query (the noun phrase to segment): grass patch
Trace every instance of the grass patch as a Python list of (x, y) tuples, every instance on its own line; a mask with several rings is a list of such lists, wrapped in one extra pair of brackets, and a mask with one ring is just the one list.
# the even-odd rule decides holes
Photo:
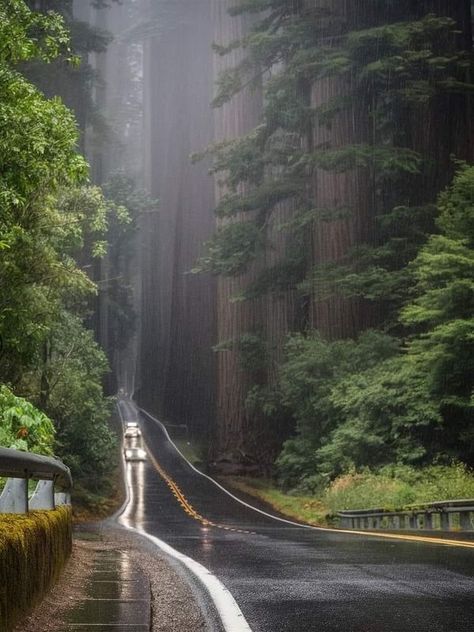
[(474, 498), (474, 473), (463, 464), (458, 463), (446, 466), (436, 465), (418, 469), (406, 466), (387, 466), (376, 472), (366, 471), (358, 473), (354, 472), (343, 475), (334, 480), (324, 494), (323, 501), (332, 513), (346, 509), (363, 509), (367, 508), (400, 509), (408, 505), (456, 499)]
[(259, 479), (247, 477), (228, 477), (221, 477), (221, 481), (227, 486), (256, 498), (264, 503), (277, 512), (290, 519), (316, 526), (327, 526), (328, 522), (327, 509), (321, 500), (314, 496), (288, 493), (278, 489), (272, 481), (268, 479)]
[(186, 459), (191, 463), (196, 466), (202, 465), (204, 462), (203, 454), (204, 450), (203, 447), (193, 442), (186, 439), (173, 439), (173, 442)]
[(206, 450), (205, 446), (196, 441), (183, 438), (173, 438), (173, 441), (180, 451), (188, 461), (197, 467), (202, 466), (205, 462), (205, 458)]
[(347, 473), (338, 477), (319, 495), (304, 494), (299, 491), (288, 492), (281, 489), (270, 479), (243, 477), (220, 477), (223, 484), (259, 500), (285, 517), (316, 526), (333, 526), (338, 523), (335, 515), (339, 511), (350, 509), (364, 509), (379, 508), (389, 510), (402, 509), (408, 506), (438, 501), (460, 499), (474, 499), (474, 473), (463, 464), (458, 463), (446, 466), (436, 465), (418, 469), (407, 466), (387, 466), (376, 472), (368, 471)]

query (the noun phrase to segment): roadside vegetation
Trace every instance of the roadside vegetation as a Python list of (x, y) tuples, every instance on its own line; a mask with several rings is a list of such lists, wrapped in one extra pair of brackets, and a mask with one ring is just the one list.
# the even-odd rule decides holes
[(343, 509), (376, 507), (391, 508), (431, 501), (474, 497), (474, 474), (466, 464), (473, 462), (472, 442), (473, 430), (472, 422), (473, 328), (472, 307), (474, 268), (473, 244), (474, 232), (474, 167), (460, 164), (452, 184), (438, 199), (437, 232), (430, 236), (406, 268), (406, 282), (410, 284), (409, 297), (397, 312), (399, 327), (406, 327), (404, 338), (383, 331), (367, 330), (356, 339), (329, 341), (316, 332), (290, 335), (276, 387), (264, 403), (268, 415), (291, 415), (296, 421), (296, 434), (286, 441), (276, 462), (274, 483), (245, 479), (231, 483), (267, 502), (283, 513), (308, 521), (307, 506), (316, 501), (316, 520)]
[(314, 525), (325, 526), (333, 526), (338, 523), (335, 517), (338, 511), (354, 509), (379, 508), (389, 510), (401, 509), (409, 506), (442, 500), (467, 498), (474, 499), (474, 473), (461, 463), (456, 463), (451, 465), (434, 465), (423, 468), (415, 468), (408, 466), (386, 466), (375, 472), (367, 469), (358, 472), (354, 471), (338, 476), (326, 488), (312, 494), (299, 490), (285, 491), (273, 480), (269, 479), (245, 477), (222, 477), (223, 484), (263, 502), (270, 508), (288, 518)]
[(103, 498), (111, 493), (111, 474), (114, 468), (116, 439), (108, 426), (112, 401), (105, 396), (102, 384), (109, 370), (107, 359), (90, 328), (98, 286), (88, 273), (107, 252), (110, 225), (116, 233), (127, 230), (131, 217), (125, 206), (106, 198), (101, 188), (90, 184), (87, 163), (78, 151), (79, 131), (73, 114), (58, 97), (47, 98), (30, 79), (52, 64), (60, 65), (63, 73), (74, 73), (82, 61), (74, 54), (63, 17), (57, 13), (32, 11), (24, 0), (6, 0), (0, 7), (0, 271), (0, 445), (61, 457), (71, 469), (75, 483), (74, 494), (80, 505), (97, 507)]

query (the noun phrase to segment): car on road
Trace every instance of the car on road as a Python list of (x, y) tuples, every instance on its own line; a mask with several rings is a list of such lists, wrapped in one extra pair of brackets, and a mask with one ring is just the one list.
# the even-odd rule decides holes
[(146, 461), (147, 457), (146, 451), (141, 448), (135, 447), (130, 448), (125, 448), (124, 452), (125, 460), (128, 461)]
[(141, 436), (141, 432), (139, 428), (134, 427), (130, 427), (125, 429), (124, 436), (126, 438), (137, 438)]

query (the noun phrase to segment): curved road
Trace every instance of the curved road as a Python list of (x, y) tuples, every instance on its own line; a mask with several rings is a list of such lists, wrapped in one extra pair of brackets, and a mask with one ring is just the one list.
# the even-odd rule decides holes
[[(147, 462), (130, 464), (133, 496), (123, 524), (144, 530), (207, 567), (231, 591), (253, 632), (474, 632), (474, 548), (397, 540), (298, 527), (274, 520), (240, 504), (195, 470), (179, 455), (160, 424), (146, 414), (139, 414), (139, 422), (150, 457)], [(137, 418), (136, 407), (125, 399), (120, 403), (123, 420)]]

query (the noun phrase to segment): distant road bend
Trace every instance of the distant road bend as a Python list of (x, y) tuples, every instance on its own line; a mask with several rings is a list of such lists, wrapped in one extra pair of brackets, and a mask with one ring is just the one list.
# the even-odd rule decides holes
[(119, 520), (126, 526), (138, 529), (162, 541), (205, 567), (229, 590), (243, 614), (241, 621), (231, 613), (221, 629), (231, 632), (250, 630), (257, 632), (474, 632), (474, 548), (425, 542), (399, 540), (301, 527), (271, 518), (235, 500), (206, 477), (195, 471), (179, 454), (160, 423), (147, 414), (138, 413), (132, 401), (122, 400), (119, 405), (124, 420), (138, 417), (149, 456), (148, 462), (127, 464), (127, 476), (131, 491), (130, 502)]

